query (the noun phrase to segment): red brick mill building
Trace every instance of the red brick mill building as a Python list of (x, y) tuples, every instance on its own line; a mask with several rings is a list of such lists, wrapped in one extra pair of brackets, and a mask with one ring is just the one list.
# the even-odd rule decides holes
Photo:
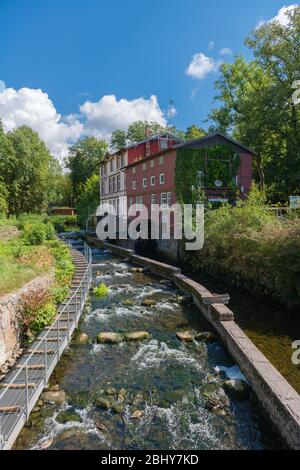
[[(214, 170), (215, 180), (209, 177), (209, 166), (206, 161), (202, 172), (193, 171), (192, 177), (199, 172), (200, 184), (208, 200), (212, 202), (234, 202), (237, 198), (244, 199), (249, 192), (252, 180), (252, 161), (255, 153), (240, 143), (220, 133), (214, 133), (189, 142), (183, 142), (171, 136), (154, 136), (107, 157), (102, 164), (101, 175), (101, 203), (110, 202), (118, 209), (117, 200), (119, 195), (127, 197), (127, 206), (135, 205), (137, 210), (140, 203), (147, 207), (150, 218), (152, 204), (157, 204), (169, 207), (177, 202), (176, 193), (176, 165), (184, 150), (184, 157), (183, 168), (186, 164), (186, 175), (191, 174), (190, 151), (197, 150), (205, 152), (205, 149), (221, 149), (228, 148), (238, 159), (238, 167), (232, 167), (229, 161), (230, 185), (226, 186), (225, 182), (218, 176), (218, 172)], [(174, 253), (174, 241), (170, 240), (165, 243), (159, 240), (158, 244), (161, 248), (165, 245), (166, 251), (170, 250)], [(216, 155), (215, 159), (224, 162), (227, 166), (227, 160), (220, 155)], [(111, 166), (111, 160), (120, 158), (121, 163)], [(183, 182), (188, 186), (193, 185), (188, 179)], [(117, 183), (113, 183), (115, 177)], [(163, 145), (160, 144), (164, 138)]]

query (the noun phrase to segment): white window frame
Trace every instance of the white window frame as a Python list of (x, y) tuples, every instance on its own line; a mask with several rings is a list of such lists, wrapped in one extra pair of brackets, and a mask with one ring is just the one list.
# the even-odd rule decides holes
[(143, 188), (147, 188), (147, 179), (145, 176), (142, 180), (142, 184)]
[(164, 164), (164, 156), (163, 155), (159, 157), (159, 164), (162, 165)]
[(132, 190), (136, 190), (136, 181), (132, 181)]
[(155, 163), (154, 159), (151, 159), (150, 162), (150, 168), (153, 168)]
[(151, 204), (156, 204), (156, 193), (152, 193), (151, 196)]
[(142, 171), (146, 171), (147, 167), (147, 163), (145, 161), (142, 165)]
[(153, 174), (150, 178), (150, 186), (153, 186), (151, 187), (155, 186), (155, 177)]
[(159, 181), (161, 185), (165, 183), (165, 180), (164, 173), (160, 173), (159, 177)]

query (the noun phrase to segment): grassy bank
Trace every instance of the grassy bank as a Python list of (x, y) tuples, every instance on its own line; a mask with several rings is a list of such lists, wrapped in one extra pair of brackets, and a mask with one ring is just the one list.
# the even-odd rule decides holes
[(205, 269), (212, 274), (226, 277), (231, 279), (238, 285), (243, 285), (252, 292), (270, 295), (277, 300), (289, 306), (299, 304), (300, 300), (300, 217), (296, 214), (288, 218), (279, 220), (266, 208), (264, 197), (258, 190), (254, 189), (247, 202), (241, 203), (236, 207), (224, 205), (218, 209), (206, 211), (205, 220), (205, 241), (204, 248), (198, 252), (187, 253), (185, 259), (195, 270)]
[(53, 284), (50, 289), (41, 290), (36, 296), (25, 295), (23, 301), (24, 306), (21, 321), (21, 327), (28, 338), (33, 338), (45, 325), (50, 323), (56, 313), (56, 305), (67, 296), (74, 269), (71, 255), (68, 248), (56, 237), (53, 224), (41, 216), (28, 215), (13, 219), (0, 219), (0, 295), (11, 292), (21, 287), (27, 282), (42, 274), (53, 272), (54, 276)]

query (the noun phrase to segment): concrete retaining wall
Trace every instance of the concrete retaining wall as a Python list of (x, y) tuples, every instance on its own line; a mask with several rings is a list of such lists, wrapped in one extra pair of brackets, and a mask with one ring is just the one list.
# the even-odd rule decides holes
[(207, 300), (215, 296), (203, 286), (182, 274), (180, 269), (151, 259), (136, 255), (133, 251), (93, 239), (89, 239), (90, 242), (108, 249), (117, 254), (128, 258), (134, 263), (147, 267), (151, 272), (172, 280), (182, 290), (191, 295), (202, 313), (219, 334), (222, 340), (246, 377), (261, 403), (265, 411), (281, 436), (291, 449), (300, 450), (300, 396), (244, 333), (234, 321), (234, 314), (226, 305), (217, 303), (206, 304)]

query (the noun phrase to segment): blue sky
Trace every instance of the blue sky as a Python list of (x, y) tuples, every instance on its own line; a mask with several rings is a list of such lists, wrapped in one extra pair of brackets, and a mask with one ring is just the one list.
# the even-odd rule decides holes
[[(42, 0), (0, 0), (1, 27), (0, 32), (0, 78), (6, 85), (6, 93), (10, 88), (16, 93), (25, 86), (28, 90), (24, 95), (10, 95), (1, 101), (4, 85), (0, 83), (0, 114), (7, 130), (27, 119), (32, 104), (33, 121), (44, 118), (42, 114), (44, 110), (53, 133), (57, 133), (57, 145), (50, 146), (52, 151), (58, 155), (65, 152), (64, 142), (86, 133), (107, 137), (114, 125), (126, 126), (126, 119), (148, 116), (162, 121), (170, 99), (174, 101), (177, 112), (173, 120), (180, 129), (194, 123), (201, 126), (211, 107), (219, 60), (232, 61), (235, 54), (251, 55), (244, 45), (244, 40), (250, 31), (262, 20), (267, 21), (274, 17), (283, 6), (298, 3), (279, 0), (252, 0), (248, 2), (239, 0), (212, 0), (208, 1), (192, 0)], [(96, 105), (102, 98), (113, 94), (116, 100), (108, 99), (100, 102), (100, 112)], [(108, 110), (108, 126), (104, 123), (106, 106)], [(50, 139), (45, 130), (41, 132), (45, 140)], [(54, 128), (52, 120), (60, 127)], [(97, 132), (96, 126), (104, 127)], [(149, 100), (153, 94), (157, 99)]]

